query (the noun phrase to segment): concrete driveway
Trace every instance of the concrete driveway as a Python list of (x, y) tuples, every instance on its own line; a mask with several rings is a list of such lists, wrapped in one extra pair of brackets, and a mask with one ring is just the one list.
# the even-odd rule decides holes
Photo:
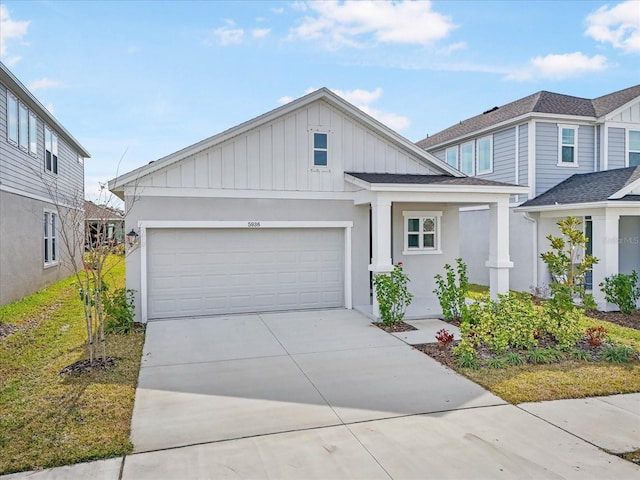
[(90, 478), (98, 480), (245, 479), (611, 479), (640, 478), (640, 467), (601, 450), (625, 451), (640, 447), (637, 427), (640, 416), (640, 394), (511, 406), (404, 343), (401, 339), (378, 329), (355, 311), (329, 310), (149, 322), (132, 423), (132, 437), (136, 453), (124, 457), (7, 476), (8, 479), (69, 480)]

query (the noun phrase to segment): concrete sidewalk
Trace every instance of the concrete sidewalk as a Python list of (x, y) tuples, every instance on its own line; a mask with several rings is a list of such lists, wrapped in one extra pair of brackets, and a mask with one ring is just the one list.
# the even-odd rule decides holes
[(406, 341), (422, 341), (438, 324), (419, 324), (430, 331), (405, 338), (384, 333), (355, 311), (327, 310), (153, 322), (149, 323), (132, 424), (132, 437), (136, 453), (124, 457), (1, 478), (138, 480), (243, 478), (396, 479), (592, 478), (596, 479), (640, 477), (640, 467), (601, 450), (624, 451), (639, 449), (640, 394), (510, 405), (407, 345)]

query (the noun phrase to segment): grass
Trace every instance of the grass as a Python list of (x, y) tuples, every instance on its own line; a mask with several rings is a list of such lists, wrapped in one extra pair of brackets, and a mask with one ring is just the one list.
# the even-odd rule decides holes
[(489, 287), (487, 286), (476, 284), (469, 284), (468, 289), (467, 298), (474, 300), (476, 300), (481, 297), (489, 294)]
[[(455, 368), (458, 372), (484, 387), (510, 403), (530, 402), (640, 392), (640, 362), (619, 365), (603, 362), (593, 362), (565, 360), (558, 363), (532, 365), (508, 366), (500, 369), (492, 368), (471, 369), (467, 368)], [(630, 346), (637, 352), (640, 352), (640, 331), (597, 320), (584, 317), (581, 323), (583, 328), (602, 325), (607, 328), (611, 339)]]
[[(107, 339), (107, 354), (118, 359), (116, 368), (75, 376), (59, 376), (60, 370), (78, 360), (87, 358), (85, 342), (86, 335), (82, 305), (74, 285), (75, 279), (69, 278), (14, 304), (0, 307), (0, 321), (22, 328), (0, 342), (0, 474), (69, 464), (101, 458), (108, 458), (130, 452), (133, 448), (129, 438), (131, 417), (144, 337), (143, 332), (120, 336), (110, 335)], [(124, 286), (124, 262), (120, 261), (109, 273), (107, 282), (115, 288)]]

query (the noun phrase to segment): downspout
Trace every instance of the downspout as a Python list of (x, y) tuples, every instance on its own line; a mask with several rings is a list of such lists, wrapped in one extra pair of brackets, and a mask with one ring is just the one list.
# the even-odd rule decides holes
[(532, 287), (537, 288), (538, 286), (538, 227), (538, 223), (536, 219), (530, 216), (529, 212), (523, 212), (524, 218), (529, 221), (533, 224), (533, 236), (532, 241), (533, 249), (533, 265), (532, 263), (533, 278)]

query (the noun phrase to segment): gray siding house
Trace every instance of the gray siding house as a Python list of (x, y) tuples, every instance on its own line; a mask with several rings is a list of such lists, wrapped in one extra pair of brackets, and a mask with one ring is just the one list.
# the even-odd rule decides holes
[[(499, 107), (495, 107), (417, 142), (426, 151), (470, 176), (528, 186), (528, 193), (511, 197), (511, 237), (510, 250), (515, 266), (511, 276), (511, 289), (528, 290), (550, 284), (550, 275), (538, 255), (550, 248), (546, 235), (557, 234), (556, 223), (559, 219), (571, 215), (582, 217), (584, 227), (590, 239), (588, 247), (599, 260), (587, 282), (601, 309), (610, 309), (598, 285), (606, 276), (640, 270), (640, 204), (637, 196), (638, 182), (635, 176), (640, 162), (640, 84), (593, 99), (588, 99), (542, 91)], [(469, 264), (471, 280), (485, 285), (490, 275), (482, 261), (488, 246), (476, 240), (486, 229), (488, 214), (482, 207), (463, 208), (460, 214), (462, 231), (461, 254)], [(583, 188), (596, 188), (599, 193), (595, 197), (582, 194)]]
[(526, 194), (528, 189), (487, 179), (470, 178), (426, 152), (328, 90), (323, 88), (249, 121), (109, 181), (109, 189), (126, 202), (126, 231), (136, 230), (140, 244), (127, 255), (127, 287), (136, 291), (136, 318), (143, 320), (250, 312), (333, 307), (356, 308), (375, 317), (379, 312), (371, 284), (371, 273), (389, 272), (400, 261), (411, 279), (410, 288), (416, 299), (407, 315), (423, 316), (440, 314), (433, 292), (435, 274), (459, 255), (459, 207), (463, 205), (489, 205), (490, 224), (485, 236), (491, 293), (506, 292), (509, 283), (508, 228), (510, 195)]
[(62, 245), (63, 240), (73, 234), (73, 229), (69, 224), (69, 218), (81, 218), (81, 215), (69, 214), (70, 209), (81, 209), (84, 198), (84, 158), (91, 156), (9, 70), (4, 64), (0, 63), (0, 304), (7, 304), (39, 290), (71, 274), (67, 250)]

